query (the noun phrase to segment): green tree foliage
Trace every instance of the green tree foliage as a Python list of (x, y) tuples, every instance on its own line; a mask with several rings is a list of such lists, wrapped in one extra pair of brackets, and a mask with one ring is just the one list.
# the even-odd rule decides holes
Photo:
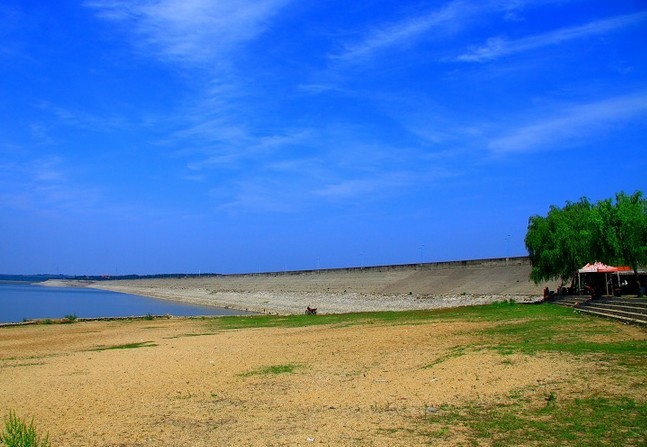
[(579, 268), (589, 262), (599, 260), (607, 264), (628, 265), (637, 273), (638, 267), (647, 264), (647, 200), (640, 191), (630, 196), (623, 192), (616, 194), (615, 202), (609, 199), (592, 204), (585, 197), (576, 202), (567, 202), (563, 209), (552, 205), (546, 217), (536, 215), (530, 217), (525, 243), (529, 253), (532, 265), (531, 279), (537, 283), (548, 280), (559, 279), (566, 281), (573, 278)]
[(617, 201), (616, 206), (616, 217), (613, 228), (617, 238), (617, 250), (618, 254), (617, 259), (623, 261), (633, 269), (636, 274), (639, 266), (647, 266), (647, 199), (644, 198), (641, 192), (637, 192), (631, 196), (621, 193), (616, 196)]

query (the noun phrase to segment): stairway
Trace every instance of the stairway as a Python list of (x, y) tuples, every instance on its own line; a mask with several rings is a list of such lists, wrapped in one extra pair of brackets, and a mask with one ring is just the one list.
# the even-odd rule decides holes
[(588, 296), (567, 295), (554, 298), (550, 302), (555, 304), (574, 308), (581, 312), (587, 313), (604, 317), (616, 319), (626, 322), (643, 325), (647, 325), (647, 298), (623, 298), (609, 297), (592, 299)]

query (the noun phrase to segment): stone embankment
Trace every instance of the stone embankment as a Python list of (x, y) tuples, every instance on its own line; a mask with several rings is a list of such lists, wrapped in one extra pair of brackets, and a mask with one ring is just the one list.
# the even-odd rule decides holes
[(267, 313), (291, 314), (302, 313), (307, 306), (316, 307), (322, 313), (338, 313), (364, 311), (380, 311), (440, 308), (482, 304), (505, 300), (528, 302), (539, 300), (546, 285), (554, 290), (555, 284), (535, 284), (529, 281), (530, 265), (528, 257), (510, 258), (357, 268), (232, 275), (218, 275), (199, 277), (99, 281), (94, 283), (90, 287), (196, 304), (223, 307)]

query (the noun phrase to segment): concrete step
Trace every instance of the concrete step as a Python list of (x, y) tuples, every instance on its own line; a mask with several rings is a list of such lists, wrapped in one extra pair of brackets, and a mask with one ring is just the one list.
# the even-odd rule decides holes
[(606, 303), (619, 304), (623, 304), (641, 306), (647, 306), (647, 299), (643, 298), (632, 298), (610, 297), (605, 298), (599, 298), (594, 300), (595, 302)]
[(593, 312), (598, 312), (616, 315), (622, 316), (626, 316), (632, 318), (642, 318), (647, 320), (647, 314), (642, 313), (638, 312), (633, 312), (624, 310), (614, 309), (609, 307), (601, 306), (595, 306), (586, 305), (582, 306), (578, 306), (577, 309), (581, 310), (585, 310)]
[(647, 306), (631, 305), (620, 304), (610, 303), (598, 303), (593, 301), (591, 302), (583, 303), (582, 305), (590, 308), (605, 309), (630, 312), (643, 314), (647, 314)]
[(638, 316), (620, 315), (607, 312), (590, 309), (585, 307), (581, 308), (577, 307), (576, 310), (580, 312), (619, 320), (633, 323), (643, 325), (647, 325), (647, 318), (642, 316)]
[(550, 301), (555, 304), (574, 308), (582, 312), (586, 313), (638, 324), (647, 325), (647, 300), (640, 298), (604, 298), (592, 299), (587, 296), (563, 296)]

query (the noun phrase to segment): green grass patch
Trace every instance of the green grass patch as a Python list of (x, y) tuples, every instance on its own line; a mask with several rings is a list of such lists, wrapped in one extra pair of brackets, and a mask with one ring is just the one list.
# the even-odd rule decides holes
[(424, 366), (423, 368), (431, 368), (444, 362), (450, 359), (459, 357), (465, 354), (468, 347), (466, 346), (459, 346), (452, 349), (447, 353), (436, 359), (430, 363)]
[(485, 322), (498, 322), (525, 319), (546, 318), (544, 319), (563, 318), (572, 318), (577, 317), (571, 309), (559, 306), (545, 305), (536, 305), (518, 304), (514, 302), (500, 302), (481, 306), (471, 306), (449, 309), (443, 309), (429, 312), (438, 313), (438, 318), (445, 320), (461, 320)]
[(0, 364), (0, 369), (5, 368), (15, 368), (19, 367), (36, 366), (44, 365), (46, 363), (44, 362), (29, 362), (31, 363), (26, 363), (6, 364)]
[(519, 353), (532, 355), (541, 352), (559, 352), (577, 355), (594, 354), (641, 356), (647, 355), (647, 342), (639, 340), (627, 341), (590, 341), (591, 336), (598, 336), (597, 340), (602, 340), (619, 332), (617, 323), (599, 319), (594, 319), (583, 317), (544, 315), (535, 315), (534, 317), (520, 321), (505, 322), (480, 332), (484, 337), (484, 343), (504, 354)]
[(114, 350), (129, 349), (133, 349), (147, 347), (153, 347), (158, 345), (151, 341), (145, 341), (143, 342), (138, 342), (118, 345), (106, 346), (99, 346), (91, 349), (88, 351), (97, 351)]
[(281, 327), (287, 328), (317, 326), (326, 325), (339, 325), (346, 326), (350, 325), (369, 324), (376, 321), (385, 322), (396, 322), (410, 319), (409, 312), (384, 312), (382, 313), (355, 313), (320, 315), (315, 316), (309, 315), (295, 315), (281, 316), (265, 315), (243, 316), (228, 316), (215, 318), (206, 320), (211, 328), (220, 330)]
[(58, 354), (48, 354), (38, 355), (19, 357), (9, 357), (2, 359), (0, 359), (0, 365), (1, 367), (3, 363), (21, 360), (21, 361), (32, 360), (40, 360), (44, 359), (58, 357), (66, 355), (64, 354), (56, 353)]
[(505, 302), (482, 306), (473, 306), (447, 309), (406, 311), (370, 312), (335, 314), (276, 316), (272, 315), (233, 316), (210, 318), (205, 320), (211, 329), (220, 330), (278, 327), (288, 328), (327, 325), (347, 326), (369, 324), (412, 324), (437, 321), (456, 321), (460, 320), (475, 321), (490, 321), (494, 322), (541, 317), (548, 319), (558, 317), (579, 318), (572, 310), (556, 306), (540, 305), (519, 305), (512, 303)]
[(542, 341), (534, 342), (527, 340), (518, 344), (503, 343), (498, 346), (498, 349), (504, 351), (513, 351), (531, 354), (541, 351), (547, 351), (569, 353), (576, 355), (591, 354), (626, 355), (635, 356), (633, 355), (643, 356), (647, 355), (647, 344), (643, 341), (594, 342), (578, 340), (571, 341), (564, 339), (558, 341), (540, 342)]
[[(487, 305), (435, 310), (425, 310), (394, 312), (375, 312), (320, 315), (315, 316), (305, 315), (278, 316), (266, 315), (221, 317), (204, 320), (211, 331), (258, 328), (287, 328), (326, 325), (333, 327), (344, 327), (356, 325), (385, 324), (415, 324), (431, 322), (450, 322), (457, 321), (494, 323), (490, 328), (473, 333), (481, 342), (469, 347), (473, 349), (493, 349), (503, 354), (521, 353), (531, 355), (541, 352), (559, 352), (577, 355), (590, 354), (600, 354), (626, 357), (626, 361), (631, 363), (647, 354), (647, 343), (641, 340), (627, 341), (603, 341), (620, 332), (621, 326), (616, 322), (574, 313), (571, 309), (548, 304), (536, 305), (526, 305), (506, 302)], [(430, 367), (451, 357), (462, 355), (467, 347), (463, 346), (431, 363)]]
[(217, 332), (204, 332), (202, 333), (189, 333), (174, 335), (175, 336), (164, 337), (164, 339), (176, 339), (188, 337), (194, 337), (217, 335)]
[(289, 374), (293, 373), (298, 369), (303, 367), (303, 365), (297, 364), (283, 364), (279, 365), (274, 365), (260, 368), (240, 374), (241, 377), (246, 377), (264, 375), (268, 375)]
[(626, 396), (612, 397), (595, 396), (564, 400), (552, 393), (538, 404), (522, 398), (505, 405), (494, 405), (488, 406), (473, 404), (462, 406), (443, 406), (438, 413), (425, 419), (429, 426), (426, 432), (432, 445), (439, 441), (451, 439), (459, 432), (466, 440), (465, 445), (488, 445), (493, 447), (532, 446), (568, 446), (572, 447), (605, 446), (644, 446), (647, 441), (647, 403), (638, 402)]

